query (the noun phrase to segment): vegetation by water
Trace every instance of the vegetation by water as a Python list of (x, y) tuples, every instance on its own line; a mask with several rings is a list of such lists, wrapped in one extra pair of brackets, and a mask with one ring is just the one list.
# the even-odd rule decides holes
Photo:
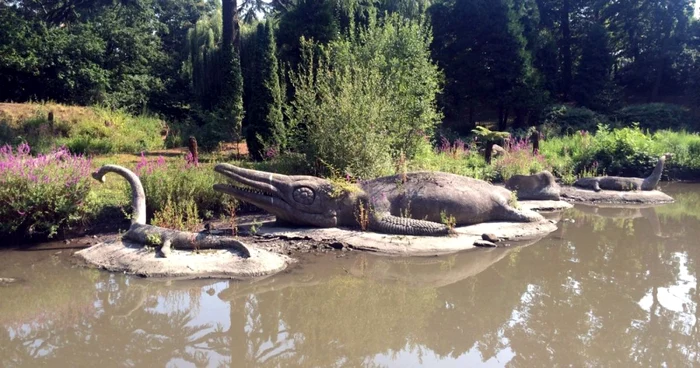
[[(612, 3), (592, 1), (434, 0), (250, 1), (148, 0), (39, 3), (25, 0), (0, 4), (0, 61), (0, 101), (17, 102), (0, 105), (0, 145), (28, 143), (37, 154), (63, 146), (73, 154), (91, 154), (95, 163), (121, 163), (120, 153), (129, 154), (127, 166), (140, 172), (148, 195), (149, 215), (160, 224), (186, 228), (203, 219), (233, 214), (235, 204), (210, 189), (217, 177), (210, 168), (213, 162), (231, 159), (219, 153), (225, 144), (246, 139), (250, 160), (236, 164), (282, 173), (319, 175), (349, 181), (416, 170), (439, 170), (495, 181), (547, 169), (570, 184), (579, 175), (613, 174), (645, 177), (663, 152), (675, 153), (666, 176), (682, 180), (700, 176), (698, 125), (700, 100), (700, 22), (692, 16), (691, 0), (674, 0), (667, 6), (650, 4), (621, 11)], [(108, 209), (129, 206), (124, 184), (90, 185), (93, 208), (79, 217), (87, 221)], [(207, 153), (199, 166), (181, 157), (134, 159), (132, 155), (181, 145), (192, 135)], [(480, 152), (488, 143), (470, 133), (479, 125), (509, 140), (500, 142), (508, 153), (487, 163)], [(527, 138), (535, 126), (544, 134), (538, 154), (532, 155)], [(51, 234), (70, 223), (66, 214), (44, 233)]]

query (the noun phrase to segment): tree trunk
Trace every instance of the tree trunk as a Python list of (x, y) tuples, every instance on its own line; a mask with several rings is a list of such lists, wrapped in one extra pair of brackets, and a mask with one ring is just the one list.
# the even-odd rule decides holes
[(647, 103), (651, 103), (657, 100), (658, 98), (659, 93), (660, 85), (662, 81), (663, 77), (664, 62), (663, 61), (659, 63), (658, 69), (656, 72), (654, 83)]
[(222, 16), (223, 20), (222, 31), (222, 42), (224, 47), (231, 46), (238, 50), (240, 49), (239, 26), (237, 8), (237, 0), (222, 0)]
[(516, 108), (515, 111), (514, 128), (517, 129), (522, 129), (526, 127), (527, 125), (528, 119), (528, 110), (525, 108)]
[(571, 43), (571, 36), (569, 15), (570, 13), (570, 0), (563, 0), (561, 11), (561, 30), (562, 34), (561, 47), (561, 54), (563, 66), (562, 67), (562, 81), (561, 90), (564, 100), (568, 100), (572, 81), (572, 66)]
[(484, 156), (486, 163), (490, 165), (491, 163), (491, 159), (494, 142), (492, 141), (487, 141), (485, 146), (484, 155)]
[(509, 111), (510, 109), (506, 107), (506, 108), (503, 109), (503, 120), (499, 122), (499, 131), (505, 131), (507, 128), (509, 116)]

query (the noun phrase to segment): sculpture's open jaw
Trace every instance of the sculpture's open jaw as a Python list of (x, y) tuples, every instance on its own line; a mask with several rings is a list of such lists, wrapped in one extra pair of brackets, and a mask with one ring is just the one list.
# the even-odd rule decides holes
[(288, 176), (241, 168), (228, 164), (219, 164), (215, 166), (215, 171), (223, 175), (232, 181), (234, 185), (228, 184), (214, 184), (215, 190), (232, 196), (239, 200), (250, 203), (274, 215), (279, 218), (293, 223), (311, 225), (322, 227), (331, 227), (337, 225), (337, 218), (335, 210), (332, 206), (328, 206), (327, 199), (321, 187), (327, 182), (322, 179), (305, 176)]
[(238, 199), (252, 203), (259, 206), (274, 205), (276, 201), (279, 205), (287, 204), (282, 197), (280, 189), (276, 185), (282, 185), (278, 175), (277, 175), (239, 168), (232, 165), (220, 164), (215, 166), (214, 170), (220, 173), (239, 185), (223, 184), (215, 184), (213, 189), (231, 195)]

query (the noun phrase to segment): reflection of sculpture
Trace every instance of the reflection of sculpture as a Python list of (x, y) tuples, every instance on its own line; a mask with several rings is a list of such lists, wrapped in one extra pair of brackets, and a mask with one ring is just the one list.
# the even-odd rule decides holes
[(506, 181), (505, 188), (516, 191), (519, 200), (560, 200), (560, 187), (556, 182), (556, 178), (548, 171), (543, 171), (533, 175), (515, 175)]
[(481, 180), (439, 172), (419, 172), (380, 178), (362, 182), (355, 186), (339, 188), (329, 181), (311, 176), (288, 176), (240, 168), (229, 164), (219, 164), (214, 169), (230, 179), (249, 188), (224, 184), (215, 184), (214, 189), (231, 195), (242, 201), (249, 202), (273, 214), (279, 219), (295, 224), (322, 227), (365, 226), (371, 230), (382, 233), (413, 235), (445, 235), (449, 230), (446, 219), (454, 226), (463, 226), (492, 221), (534, 222), (543, 220), (541, 214), (528, 210), (518, 210), (508, 204), (512, 193), (505, 188), (494, 186)]
[(615, 176), (593, 177), (589, 177), (578, 179), (573, 185), (585, 189), (590, 189), (596, 191), (604, 190), (623, 191), (643, 190), (646, 191), (655, 190), (662, 175), (665, 160), (672, 157), (672, 153), (666, 153), (659, 158), (655, 168), (649, 177), (645, 178), (621, 177)]
[(250, 253), (244, 244), (235, 239), (227, 237), (212, 236), (200, 233), (186, 232), (163, 228), (146, 224), (146, 202), (144, 190), (138, 176), (126, 168), (115, 165), (105, 165), (92, 175), (96, 180), (104, 182), (105, 173), (112, 172), (124, 177), (129, 183), (132, 191), (132, 204), (133, 210), (130, 229), (124, 234), (124, 238), (141, 244), (160, 243), (162, 253), (167, 256), (171, 246), (181, 249), (231, 248), (235, 250), (245, 257), (249, 257)]
[(584, 213), (593, 214), (601, 217), (615, 219), (629, 219), (644, 218), (648, 221), (650, 228), (655, 236), (662, 237), (668, 237), (662, 234), (661, 224), (657, 214), (655, 208), (651, 206), (644, 207), (636, 206), (599, 206), (577, 205), (576, 210)]

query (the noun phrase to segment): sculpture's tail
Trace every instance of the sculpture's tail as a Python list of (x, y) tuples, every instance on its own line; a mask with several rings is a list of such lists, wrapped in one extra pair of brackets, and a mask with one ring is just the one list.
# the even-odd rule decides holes
[(92, 174), (93, 178), (101, 182), (104, 182), (106, 173), (110, 172), (118, 174), (127, 180), (131, 188), (132, 194), (132, 205), (133, 209), (131, 221), (132, 224), (146, 224), (146, 203), (145, 192), (138, 176), (131, 171), (121, 166), (115, 165), (105, 165)]

